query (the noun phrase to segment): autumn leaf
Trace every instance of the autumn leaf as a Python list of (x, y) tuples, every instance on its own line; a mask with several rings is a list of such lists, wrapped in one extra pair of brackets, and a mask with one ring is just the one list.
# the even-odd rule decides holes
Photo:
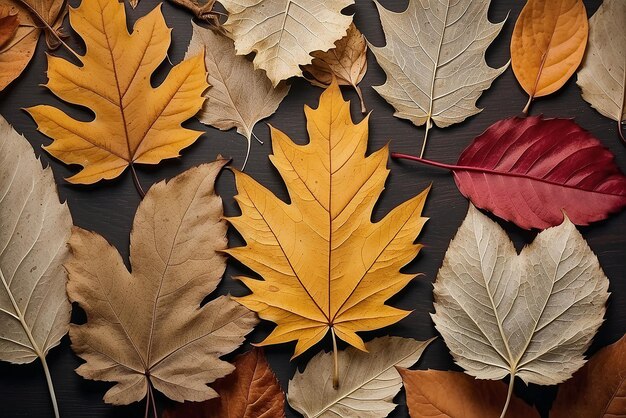
[(202, 54), (192, 58), (173, 67), (164, 81), (154, 89), (150, 81), (152, 74), (165, 58), (170, 42), (170, 33), (159, 7), (136, 22), (133, 33), (128, 34), (124, 5), (115, 0), (84, 0), (78, 8), (70, 10), (70, 23), (86, 44), (86, 54), (80, 57), (81, 65), (75, 65), (60, 57), (48, 56), (48, 88), (62, 100), (91, 109), (95, 114), (95, 119), (80, 122), (54, 106), (40, 105), (27, 109), (38, 125), (39, 130), (55, 141), (44, 149), (66, 164), (78, 164), (84, 168), (78, 173), (67, 179), (70, 183), (87, 184), (117, 177), (128, 167), (134, 164), (157, 164), (163, 159), (177, 157), (180, 150), (190, 145), (200, 136), (201, 132), (180, 127), (181, 123), (196, 114), (203, 102), (202, 93), (208, 87)]
[(624, 46), (626, 42), (626, 29), (624, 28), (626, 20), (626, 2), (619, 0), (604, 0), (600, 7), (590, 20), (589, 43), (586, 55), (581, 69), (579, 70), (577, 84), (581, 87), (582, 97), (603, 115), (616, 121), (621, 139), (626, 143), (622, 130), (622, 124), (626, 119), (626, 52)]
[[(464, 373), (449, 371), (399, 369), (406, 393), (407, 404), (411, 418), (498, 418), (507, 399), (507, 385), (500, 381), (478, 380)], [(513, 395), (505, 418), (540, 418), (538, 411)]]
[[(297, 372), (289, 384), (288, 397), (290, 405), (307, 418), (317, 417), (322, 418), (340, 417), (345, 418), (385, 418), (397, 405), (392, 401), (402, 387), (402, 379), (395, 367), (410, 367), (418, 361), (424, 350), (432, 340), (418, 341), (409, 338), (393, 337), (388, 336), (375, 339), (368, 343), (369, 352), (363, 352), (351, 347), (338, 353), (338, 363), (334, 362), (331, 353), (320, 353), (311, 359), (303, 372)], [(336, 366), (341, 368), (340, 375), (346, 377), (337, 390), (328, 384)]]
[(224, 130), (236, 128), (238, 133), (245, 137), (247, 141), (247, 150), (242, 169), (244, 169), (249, 156), (251, 140), (255, 123), (273, 114), (289, 91), (289, 86), (281, 82), (275, 89), (263, 71), (254, 69), (254, 65), (243, 56), (237, 56), (232, 40), (223, 35), (215, 33), (211, 30), (195, 25), (192, 21), (193, 33), (186, 55), (188, 57), (204, 53), (210, 87), (204, 95), (207, 99), (197, 117), (203, 123)]
[(325, 51), (334, 47), (334, 43), (345, 35), (353, 16), (342, 15), (341, 11), (355, 2), (352, 0), (219, 0), (229, 14), (224, 26), (234, 40), (237, 54), (246, 55), (255, 52), (254, 66), (264, 70), (275, 87), (282, 80), (302, 74), (300, 65), (310, 64), (313, 58), (310, 54), (315, 51)]
[(436, 327), (443, 337), (457, 364), (469, 374), (479, 379), (498, 380), (510, 375), (509, 390), (502, 417), (507, 408), (515, 377), (519, 377), (527, 384), (553, 385), (563, 382), (584, 364), (584, 354), (603, 319), (608, 292), (608, 281), (599, 264), (598, 260), (573, 224), (566, 217), (562, 224), (539, 233), (533, 243), (517, 255), (513, 244), (499, 225), (470, 205), (467, 216), (448, 249), (434, 286), (435, 312), (432, 317)]
[(11, 38), (5, 40), (0, 47), (0, 92), (5, 88), (22, 73), (33, 57), (42, 28), (49, 28), (45, 31), (47, 44), (50, 49), (58, 47), (60, 43), (61, 27), (66, 11), (66, 6), (64, 0), (0, 0), (0, 17), (15, 16), (20, 22)]
[(304, 76), (314, 85), (320, 87), (328, 87), (332, 82), (334, 76), (340, 85), (351, 85), (356, 91), (360, 100), (362, 113), (366, 113), (366, 109), (360, 87), (358, 85), (363, 78), (367, 70), (367, 43), (362, 33), (361, 33), (352, 22), (348, 28), (346, 36), (335, 42), (335, 47), (325, 52), (317, 51), (311, 54), (314, 58), (310, 65), (303, 66)]
[(494, 79), (506, 70), (508, 64), (496, 69), (489, 67), (485, 60), (485, 51), (499, 33), (504, 23), (492, 24), (487, 18), (490, 0), (461, 0), (454, 2), (425, 2), (417, 0), (410, 0), (407, 9), (400, 13), (389, 11), (376, 1), (387, 43), (384, 47), (369, 46), (388, 77), (386, 83), (373, 88), (396, 109), (394, 116), (409, 120), (417, 126), (427, 125), (420, 157), (424, 154), (429, 131), (433, 123), (440, 128), (448, 127), (480, 112), (475, 103), (484, 91), (490, 87)]
[(577, 69), (583, 58), (588, 38), (588, 21), (585, 7), (582, 0), (556, 0), (552, 1), (538, 0), (528, 0), (519, 16), (514, 29), (511, 42), (511, 60), (514, 73), (521, 86), (530, 97), (523, 113), (527, 113), (533, 99), (551, 94), (561, 88)]
[(220, 397), (200, 403), (193, 403), (187, 402), (165, 411), (163, 418), (284, 418), (284, 394), (261, 349), (256, 348), (236, 358), (234, 362), (235, 372), (217, 381), (213, 386)]
[(68, 332), (71, 307), (65, 291), (67, 276), (62, 264), (68, 255), (67, 247), (72, 221), (67, 205), (60, 203), (51, 169), (43, 169), (27, 140), (17, 132), (0, 116), (0, 187), (1, 192), (0, 203), (1, 222), (0, 233), (0, 276), (2, 283), (0, 290), (0, 360), (18, 364), (27, 364), (39, 359), (43, 366), (56, 418), (59, 414), (51, 377), (46, 360), (47, 353), (60, 343), (61, 338)]
[(584, 367), (574, 374), (573, 378), (559, 386), (557, 396), (550, 413), (550, 418), (622, 418), (626, 417), (626, 336), (623, 336), (619, 341), (600, 350), (586, 363)]
[(499, 217), (526, 229), (534, 228), (542, 229), (562, 223), (564, 211), (572, 222), (578, 225), (584, 225), (607, 218), (610, 214), (622, 210), (626, 205), (626, 179), (615, 163), (613, 154), (588, 132), (569, 119), (548, 119), (533, 116), (525, 118), (510, 118), (495, 123), (473, 141), (462, 153), (456, 165), (444, 164), (394, 152), (391, 157), (408, 159), (451, 170), (458, 188), (476, 206), (487, 210)]
[(11, 13), (11, 9), (7, 5), (0, 4), (0, 47), (4, 47), (5, 44), (13, 38), (18, 28), (20, 23), (19, 18), (16, 12)]
[(254, 314), (226, 296), (219, 296), (200, 307), (204, 298), (215, 290), (225, 270), (227, 259), (219, 252), (226, 248), (226, 225), (222, 218), (222, 201), (214, 192), (215, 178), (226, 161), (220, 160), (188, 170), (167, 183), (161, 182), (151, 188), (137, 210), (130, 239), (130, 256), (132, 273), (127, 270), (119, 253), (100, 236), (76, 227), (70, 241), (72, 256), (66, 267), (69, 273), (68, 292), (71, 300), (78, 303), (88, 315), (85, 325), (71, 325), (70, 334), (73, 350), (86, 362), (77, 369), (78, 374), (88, 379), (116, 382), (103, 398), (108, 404), (127, 404), (146, 398), (147, 405), (154, 398), (152, 387), (175, 401), (203, 401), (219, 395), (206, 384), (233, 372), (234, 366), (218, 358), (238, 348), (257, 321)]
[(377, 329), (390, 325), (404, 318), (409, 312), (385, 305), (385, 301), (398, 292), (412, 279), (413, 275), (400, 273), (400, 269), (416, 256), (422, 245), (412, 244), (427, 219), (421, 216), (428, 190), (398, 206), (379, 222), (371, 223), (372, 211), (383, 189), (387, 174), (388, 147), (383, 148), (366, 157), (368, 129), (368, 117), (355, 126), (351, 121), (349, 103), (343, 100), (336, 81), (321, 96), (319, 107), (314, 110), (305, 106), (310, 143), (298, 146), (279, 130), (272, 128), (273, 155), (269, 157), (284, 180), (289, 192), (290, 204), (285, 203), (246, 174), (234, 171), (238, 193), (236, 198), (243, 214), (229, 219), (248, 245), (229, 249), (228, 253), (262, 276), (263, 281), (247, 277), (240, 278), (253, 294), (236, 299), (243, 305), (257, 312), (261, 318), (275, 322), (277, 326), (260, 345), (297, 341), (294, 357), (299, 355), (321, 340), (328, 332), (362, 351), (367, 349), (356, 332)]

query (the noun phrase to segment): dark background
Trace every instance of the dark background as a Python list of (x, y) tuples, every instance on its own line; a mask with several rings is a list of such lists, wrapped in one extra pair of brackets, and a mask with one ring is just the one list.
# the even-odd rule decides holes
[[(391, 173), (381, 200), (373, 216), (376, 221), (401, 202), (415, 195), (432, 183), (433, 188), (425, 207), (425, 215), (431, 218), (417, 240), (426, 246), (416, 260), (406, 267), (406, 272), (423, 273), (387, 303), (414, 312), (402, 321), (379, 331), (363, 334), (365, 340), (384, 335), (398, 335), (423, 340), (437, 335), (429, 316), (432, 311), (432, 284), (449, 242), (465, 216), (468, 202), (456, 189), (452, 176), (445, 171), (409, 163), (390, 161)], [(46, 82), (45, 44), (42, 37), (34, 58), (21, 77), (0, 94), (0, 113), (30, 141), (44, 162), (52, 166), (62, 199), (67, 199), (76, 225), (100, 233), (127, 258), (131, 223), (140, 200), (128, 171), (117, 179), (88, 187), (73, 186), (62, 180), (76, 171), (56, 161), (39, 148), (52, 141), (36, 131), (35, 124), (22, 108), (44, 103), (52, 104), (80, 117), (89, 117), (87, 113), (61, 102), (40, 85)], [(621, 337), (626, 331), (626, 283), (623, 273), (626, 268), (626, 212), (581, 229), (610, 280), (610, 297), (606, 318), (589, 351), (590, 355)], [(462, 123), (445, 129), (432, 128), (425, 157), (452, 164), (471, 140), (494, 122), (520, 113), (527, 99), (509, 68), (483, 95), (478, 104), (484, 111)], [(123, 407), (105, 405), (101, 398), (110, 384), (85, 380), (73, 372), (81, 361), (72, 353), (67, 335), (48, 357), (62, 418), (143, 417), (144, 402)], [(368, 52), (369, 69), (361, 85), (367, 106), (371, 112), (369, 151), (377, 150), (390, 140), (392, 151), (418, 154), (425, 130), (393, 116), (393, 109), (370, 87), (383, 84), (386, 76)], [(21, 366), (0, 363), (0, 417), (53, 417), (45, 379), (39, 362)], [(195, 144), (184, 150), (180, 159), (166, 161), (157, 166), (136, 168), (145, 189), (154, 182), (177, 175), (190, 167), (213, 160), (218, 153), (233, 157), (235, 166), (241, 166), (245, 152), (245, 139), (233, 131), (222, 132), (191, 119), (186, 125), (205, 132)], [(574, 76), (560, 91), (533, 104), (530, 113), (556, 117), (574, 118), (582, 127), (590, 131), (615, 153), (618, 165), (626, 170), (626, 150), (618, 139), (615, 122), (603, 117), (582, 100)], [(300, 143), (307, 141), (303, 104), (316, 107), (321, 90), (300, 79), (293, 79), (290, 93), (273, 116), (266, 120)], [(503, 66), (509, 59), (509, 44), (515, 21), (524, 3), (520, 0), (493, 0), (488, 17), (494, 23), (509, 17), (501, 33), (488, 50), (487, 61), (493, 67)], [(267, 157), (271, 150), (268, 128), (265, 123), (258, 123), (254, 133), (266, 143), (263, 147), (254, 141), (246, 172), (283, 198), (288, 194)], [(301, 370), (310, 358), (321, 350), (331, 350), (330, 340), (326, 340), (293, 362), (289, 361), (294, 344), (267, 347), (266, 354), (284, 390), (298, 366)], [(163, 9), (168, 25), (174, 29), (169, 58), (175, 64), (182, 60), (191, 35), (191, 14), (166, 2)], [(374, 3), (370, 0), (359, 0), (345, 12), (355, 14), (355, 24), (374, 45), (384, 45), (384, 38)], [(425, 352), (417, 367), (423, 369), (457, 369), (440, 337)], [(514, 392), (546, 413), (556, 392), (556, 387), (525, 386), (517, 381)], [(231, 276), (247, 271), (232, 259), (217, 293), (242, 295), (248, 292)], [(235, 193), (232, 173), (224, 172), (218, 180), (218, 191), (223, 196), (226, 215), (236, 215), (238, 210), (232, 198)], [(500, 221), (519, 249), (534, 238), (535, 232), (523, 231), (513, 225)], [(129, 25), (157, 5), (156, 0), (142, 0), (135, 11), (127, 7)], [(246, 340), (258, 343), (272, 328), (272, 324), (263, 321)], [(352, 101), (353, 116), (357, 122), (362, 119), (355, 92), (346, 88), (343, 95)], [(406, 9), (407, 0), (380, 0), (385, 7), (398, 11)], [(395, 400), (399, 405), (390, 417), (406, 417), (407, 411), (402, 392)], [(172, 66), (166, 61), (155, 75), (154, 82), (159, 83)], [(85, 48), (73, 32), (68, 43), (81, 54)], [(600, 6), (601, 0), (584, 0), (590, 15)], [(231, 245), (241, 245), (241, 239), (231, 230)], [(162, 395), (156, 398), (160, 408), (170, 404)], [(75, 308), (74, 321), (82, 321), (82, 314)], [(250, 347), (247, 342), (236, 353), (246, 352)], [(288, 407), (287, 416), (299, 416)], [(54, 54), (69, 56), (66, 51), (58, 50)]]

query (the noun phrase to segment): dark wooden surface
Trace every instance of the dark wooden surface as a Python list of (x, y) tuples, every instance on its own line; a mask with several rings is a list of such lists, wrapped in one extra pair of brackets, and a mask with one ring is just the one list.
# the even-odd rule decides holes
[[(401, 308), (413, 310), (412, 314), (394, 326), (363, 335), (366, 340), (386, 334), (425, 339), (437, 335), (429, 316), (432, 311), (432, 284), (448, 244), (464, 217), (468, 204), (457, 190), (450, 174), (436, 169), (390, 161), (391, 173), (381, 200), (373, 216), (376, 221), (398, 204), (432, 184), (433, 188), (425, 208), (425, 216), (431, 217), (418, 240), (426, 245), (423, 251), (406, 269), (407, 273), (423, 273), (387, 303)], [(51, 140), (38, 133), (34, 123), (22, 108), (44, 103), (52, 104), (80, 117), (89, 118), (89, 114), (62, 103), (40, 85), (46, 82), (46, 57), (42, 38), (35, 57), (23, 75), (0, 95), (0, 112), (17, 130), (28, 138), (44, 162), (52, 166), (62, 199), (67, 199), (76, 225), (100, 233), (114, 245), (125, 258), (128, 254), (129, 231), (139, 200), (128, 171), (118, 179), (88, 187), (71, 186), (62, 179), (76, 171), (52, 159), (39, 148)], [(615, 341), (626, 332), (626, 212), (581, 229), (610, 280), (610, 298), (606, 318), (589, 353)], [(452, 164), (472, 139), (497, 120), (519, 114), (527, 100), (509, 68), (478, 101), (483, 113), (450, 128), (431, 130), (426, 157)], [(109, 384), (84, 380), (73, 371), (81, 362), (72, 352), (67, 335), (59, 346), (51, 351), (49, 361), (62, 417), (68, 418), (143, 417), (143, 402), (121, 408), (105, 405), (101, 399)], [(369, 150), (377, 150), (390, 140), (392, 151), (418, 153), (425, 130), (393, 116), (393, 109), (371, 87), (384, 83), (384, 73), (369, 53), (369, 69), (361, 85), (371, 115)], [(23, 366), (0, 363), (0, 417), (52, 417), (52, 411), (41, 366), (37, 362)], [(186, 124), (206, 133), (177, 160), (170, 160), (154, 167), (138, 167), (138, 174), (145, 188), (157, 181), (174, 176), (190, 167), (213, 160), (218, 153), (233, 157), (235, 166), (241, 165), (245, 151), (245, 140), (233, 131), (223, 132), (202, 125), (194, 119)], [(580, 125), (594, 134), (615, 153), (618, 165), (626, 170), (626, 149), (619, 143), (614, 122), (603, 117), (582, 100), (574, 77), (556, 94), (539, 100), (532, 106), (531, 113), (557, 117), (575, 118)], [(299, 142), (307, 141), (303, 104), (316, 106), (321, 90), (300, 79), (292, 81), (292, 89), (276, 114), (267, 120)], [(509, 60), (509, 45), (514, 23), (524, 2), (520, 0), (493, 0), (489, 15), (493, 23), (508, 18), (503, 30), (488, 51), (487, 59), (490, 66), (502, 66)], [(268, 158), (271, 149), (267, 125), (259, 123), (254, 131), (266, 144), (253, 143), (251, 158), (246, 171), (281, 197), (286, 198), (286, 192)], [(295, 361), (289, 362), (294, 346), (290, 344), (268, 347), (266, 354), (284, 389), (298, 366), (301, 370), (313, 354), (332, 347), (326, 340)], [(169, 58), (176, 64), (183, 58), (191, 33), (191, 16), (186, 12), (165, 2), (163, 9), (168, 25), (174, 28)], [(359, 0), (347, 11), (355, 13), (355, 23), (373, 45), (384, 45), (384, 38), (374, 3), (370, 0)], [(417, 368), (456, 369), (441, 338), (427, 348)], [(546, 412), (557, 390), (553, 387), (525, 386), (517, 382), (516, 393)], [(239, 213), (232, 198), (235, 192), (232, 174), (225, 171), (218, 180), (218, 190), (223, 197), (227, 216)], [(241, 295), (247, 291), (230, 277), (246, 271), (240, 264), (231, 261), (217, 293)], [(501, 222), (519, 249), (534, 238), (535, 233), (522, 231), (512, 225)], [(129, 25), (156, 5), (155, 0), (142, 0), (137, 10), (129, 11)], [(259, 342), (272, 329), (272, 324), (263, 323), (249, 336), (248, 341)], [(405, 9), (408, 0), (380, 0), (383, 5), (398, 12)], [(356, 93), (346, 88), (343, 95), (352, 101), (353, 118), (360, 121)], [(390, 417), (405, 417), (404, 394), (395, 398), (399, 405)], [(166, 61), (155, 75), (154, 82), (158, 83), (171, 67)], [(586, 0), (588, 15), (594, 14), (601, 0)], [(82, 53), (84, 47), (74, 33), (68, 43)], [(241, 239), (231, 232), (231, 245), (241, 245)], [(75, 308), (74, 321), (83, 321), (83, 315)], [(169, 401), (160, 396), (157, 400), (160, 407), (168, 405)], [(54, 53), (68, 57), (67, 52), (61, 50)], [(238, 352), (249, 350), (247, 342)], [(288, 408), (287, 416), (298, 416)]]

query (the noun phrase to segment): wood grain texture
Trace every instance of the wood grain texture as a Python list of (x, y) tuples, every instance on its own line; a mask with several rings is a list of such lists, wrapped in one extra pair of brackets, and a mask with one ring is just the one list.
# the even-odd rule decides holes
[[(391, 304), (402, 309), (414, 309), (413, 313), (397, 324), (377, 332), (361, 334), (366, 341), (381, 335), (398, 335), (424, 340), (437, 335), (429, 315), (432, 310), (432, 284), (449, 243), (466, 214), (468, 203), (458, 191), (450, 173), (409, 163), (390, 161), (391, 175), (373, 217), (376, 221), (396, 206), (433, 183), (433, 187), (423, 214), (430, 218), (418, 240), (426, 245), (419, 257), (406, 268), (406, 272), (423, 273), (391, 300)], [(79, 118), (88, 119), (90, 115), (62, 103), (39, 85), (46, 82), (45, 42), (42, 38), (35, 57), (26, 71), (0, 95), (0, 113), (29, 139), (44, 162), (52, 165), (62, 198), (67, 199), (76, 225), (102, 234), (127, 258), (129, 231), (139, 199), (128, 172), (112, 182), (86, 187), (68, 185), (63, 179), (77, 171), (54, 160), (39, 148), (52, 141), (36, 131), (35, 124), (21, 108), (43, 103), (55, 104)], [(605, 221), (580, 229), (598, 258), (610, 282), (607, 317), (589, 353), (618, 340), (626, 331), (626, 230), (626, 211)], [(509, 68), (478, 101), (484, 111), (462, 123), (442, 130), (434, 129), (430, 132), (428, 158), (452, 164), (472, 139), (497, 120), (516, 115), (528, 100)], [(100, 399), (110, 385), (84, 380), (73, 371), (81, 362), (71, 351), (67, 336), (60, 346), (51, 351), (48, 360), (56, 387), (61, 413), (64, 418), (133, 418), (143, 416), (143, 403), (120, 408), (106, 405)], [(368, 151), (377, 150), (390, 140), (392, 151), (417, 154), (424, 132), (410, 123), (393, 117), (393, 109), (370, 86), (384, 84), (385, 74), (368, 53), (369, 69), (361, 85), (368, 108), (372, 110)], [(1, 363), (0, 368), (1, 418), (28, 417), (47, 418), (52, 416), (45, 382), (37, 364), (18, 367)], [(192, 120), (184, 125), (207, 132), (177, 160), (166, 161), (158, 166), (137, 169), (142, 183), (146, 187), (164, 178), (170, 178), (190, 167), (214, 160), (218, 153), (233, 157), (235, 166), (242, 164), (246, 146), (235, 131), (221, 132)], [(573, 76), (560, 91), (533, 104), (532, 113), (555, 117), (574, 117), (581, 126), (590, 131), (615, 153), (618, 166), (626, 172), (626, 150), (617, 139), (616, 124), (602, 116), (583, 101)], [(307, 139), (303, 104), (316, 106), (322, 90), (302, 79), (295, 80), (288, 96), (268, 122), (301, 144)], [(501, 21), (511, 12), (502, 32), (487, 51), (487, 62), (493, 67), (503, 66), (509, 59), (509, 44), (515, 20), (525, 2), (516, 0), (497, 0), (492, 2), (489, 17), (492, 22)], [(253, 131), (266, 145), (254, 143), (246, 172), (282, 198), (287, 196), (281, 180), (267, 158), (271, 150), (267, 125), (260, 122)], [(289, 345), (271, 347), (265, 352), (284, 389), (296, 370), (322, 349), (331, 349), (330, 340), (325, 340), (295, 362), (288, 362), (294, 347)], [(165, 2), (163, 10), (168, 26), (175, 28), (169, 58), (175, 63), (182, 61), (191, 35), (191, 15)], [(346, 10), (355, 13), (355, 24), (374, 45), (381, 46), (384, 40), (375, 5), (371, 0), (357, 0), (356, 5)], [(427, 349), (418, 365), (422, 369), (456, 369), (440, 337)], [(556, 392), (554, 388), (518, 385), (515, 393), (540, 407), (544, 415)], [(238, 210), (232, 198), (235, 193), (232, 173), (223, 172), (218, 180), (217, 189), (224, 199), (226, 216), (238, 215)], [(230, 277), (246, 271), (240, 264), (230, 261), (224, 279), (216, 291), (221, 294), (245, 295), (246, 289)], [(536, 235), (500, 221), (519, 249)], [(154, 0), (142, 0), (136, 10), (127, 10), (132, 23), (157, 5)], [(273, 329), (271, 324), (263, 323), (248, 337), (248, 341), (260, 342)], [(352, 101), (352, 114), (355, 121), (361, 120), (357, 94), (347, 87), (343, 95)], [(395, 11), (405, 10), (408, 0), (380, 0), (385, 7)], [(159, 68), (153, 83), (160, 82), (171, 66), (167, 62)], [(592, 15), (600, 5), (601, 0), (585, 0), (588, 14)], [(389, 417), (408, 417), (405, 406), (400, 405)], [(72, 36), (69, 43), (80, 52), (83, 47), (76, 36)], [(231, 244), (241, 245), (241, 239), (231, 230)], [(74, 321), (83, 321), (83, 315), (75, 311)], [(168, 404), (164, 398), (156, 397), (160, 406)], [(299, 416), (288, 408), (287, 417)], [(395, 400), (403, 405), (404, 394)], [(251, 348), (246, 344), (238, 354)]]

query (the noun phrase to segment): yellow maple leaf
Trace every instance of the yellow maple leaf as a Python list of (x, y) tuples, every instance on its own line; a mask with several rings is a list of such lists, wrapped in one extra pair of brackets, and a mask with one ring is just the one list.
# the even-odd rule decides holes
[(67, 180), (72, 183), (91, 184), (103, 179), (116, 178), (132, 163), (155, 164), (166, 158), (177, 157), (181, 149), (190, 145), (200, 136), (201, 132), (180, 127), (181, 123), (195, 115), (203, 103), (202, 93), (208, 86), (203, 56), (199, 55), (174, 66), (163, 83), (154, 89), (150, 81), (152, 74), (165, 58), (171, 41), (171, 31), (167, 26), (159, 6), (137, 21), (131, 34), (127, 30), (124, 4), (114, 0), (83, 0), (79, 8), (70, 8), (70, 24), (86, 43), (86, 54), (80, 57), (81, 65), (76, 65), (60, 57), (48, 56), (48, 88), (62, 100), (91, 109), (96, 114), (92, 121), (81, 121), (52, 106), (40, 105), (27, 109), (38, 125), (39, 130), (55, 141), (44, 149), (66, 164), (78, 164), (85, 168)]
[(413, 259), (423, 246), (413, 243), (427, 219), (421, 216), (428, 190), (398, 206), (377, 223), (371, 223), (372, 211), (382, 191), (389, 171), (386, 167), (388, 156), (387, 146), (366, 157), (368, 133), (368, 117), (356, 125), (351, 120), (349, 102), (344, 101), (336, 81), (322, 94), (318, 109), (305, 108), (310, 143), (298, 146), (279, 130), (271, 128), (273, 153), (270, 159), (281, 175), (288, 189), (291, 204), (285, 203), (246, 174), (235, 170), (238, 194), (235, 198), (241, 209), (242, 215), (229, 220), (246, 241), (246, 246), (228, 249), (228, 253), (262, 276), (263, 281), (245, 277), (240, 278), (253, 293), (237, 299), (241, 304), (258, 313), (261, 318), (275, 322), (277, 326), (261, 345), (274, 344), (297, 340), (294, 357), (298, 356), (319, 341), (330, 331), (335, 336), (364, 351), (366, 346), (356, 332), (378, 329), (399, 321), (411, 312), (385, 305), (385, 301), (404, 287), (414, 275), (400, 273), (400, 269)]

